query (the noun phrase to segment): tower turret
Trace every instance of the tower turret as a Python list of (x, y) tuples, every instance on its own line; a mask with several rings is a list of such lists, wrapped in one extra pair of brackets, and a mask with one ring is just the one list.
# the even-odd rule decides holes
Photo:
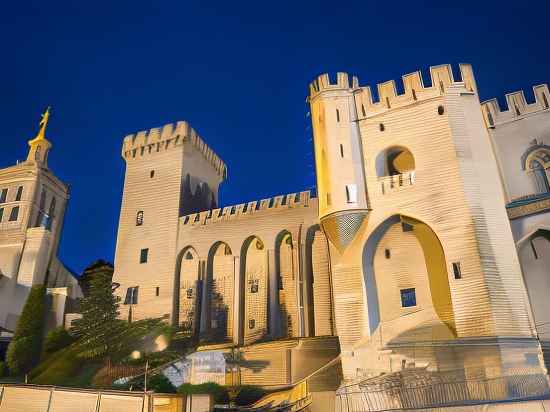
[(50, 107), (48, 107), (45, 113), (41, 115), (42, 118), (39, 124), (40, 128), (38, 133), (36, 137), (28, 142), (30, 148), (28, 153), (27, 162), (36, 164), (42, 167), (47, 168), (48, 153), (52, 146), (50, 142), (46, 139), (45, 135), (45, 131), (49, 120), (50, 112)]
[(339, 251), (343, 252), (352, 240), (368, 214), (368, 197), (362, 161), (362, 150), (354, 94), (358, 87), (356, 77), (350, 88), (347, 73), (337, 73), (337, 84), (331, 84), (327, 74), (320, 75), (310, 86), (310, 95), (309, 99), (314, 135), (314, 147), (317, 176), (317, 187), (319, 199), (319, 214), (322, 226), (328, 238)]

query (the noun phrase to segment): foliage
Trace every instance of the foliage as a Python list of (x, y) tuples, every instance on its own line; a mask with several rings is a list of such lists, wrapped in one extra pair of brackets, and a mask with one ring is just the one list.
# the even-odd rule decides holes
[(6, 358), (10, 372), (15, 375), (20, 375), (27, 372), (39, 361), (41, 350), (45, 304), (46, 287), (42, 285), (32, 286), (20, 317), (18, 321), (14, 335), (8, 347)]
[(126, 322), (122, 321), (118, 319), (120, 297), (113, 295), (111, 279), (106, 273), (100, 273), (89, 280), (89, 295), (79, 300), (79, 305), (82, 316), (80, 319), (74, 321), (70, 332), (78, 338), (77, 345), (79, 349), (81, 357), (91, 359), (98, 359), (112, 356), (115, 352), (120, 343), (120, 336), (122, 331), (126, 329)]
[(4, 362), (0, 362), (0, 378), (6, 376), (7, 374), (7, 367), (5, 363)]
[(74, 339), (62, 326), (60, 326), (49, 331), (46, 336), (44, 342), (44, 351), (47, 353), (52, 353), (64, 348), (73, 343)]
[(70, 385), (72, 378), (79, 370), (83, 365), (81, 360), (77, 356), (77, 352), (75, 348), (70, 346), (57, 352), (43, 362), (35, 369), (30, 373), (31, 382), (37, 384), (64, 385)]
[(147, 379), (147, 388), (155, 392), (160, 393), (176, 393), (177, 391), (176, 387), (161, 373), (152, 376)]
[(236, 405), (241, 406), (245, 406), (250, 405), (256, 402), (267, 394), (265, 390), (260, 387), (251, 385), (246, 385), (239, 388), (238, 394), (235, 400)]
[(213, 382), (209, 382), (201, 384), (194, 385), (186, 383), (178, 387), (178, 393), (187, 395), (194, 394), (212, 394), (214, 398), (214, 402), (220, 404), (225, 404), (229, 402), (229, 397), (227, 389), (225, 387)]

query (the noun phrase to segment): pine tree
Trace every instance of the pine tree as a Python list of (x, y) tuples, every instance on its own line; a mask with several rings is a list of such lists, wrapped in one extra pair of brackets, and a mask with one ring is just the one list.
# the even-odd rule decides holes
[(110, 359), (117, 354), (117, 349), (119, 345), (120, 335), (123, 334), (126, 328), (126, 322), (118, 319), (120, 297), (114, 295), (110, 276), (105, 273), (99, 273), (90, 279), (88, 296), (79, 300), (80, 311), (82, 318), (74, 321), (71, 331), (78, 339), (77, 346), (80, 352), (80, 356), (84, 358), (93, 359), (106, 358)]
[(9, 345), (6, 356), (9, 369), (12, 374), (17, 375), (23, 374), (27, 372), (38, 362), (40, 357), (43, 333), (46, 287), (42, 285), (32, 286), (22, 312), (17, 324), (14, 335)]

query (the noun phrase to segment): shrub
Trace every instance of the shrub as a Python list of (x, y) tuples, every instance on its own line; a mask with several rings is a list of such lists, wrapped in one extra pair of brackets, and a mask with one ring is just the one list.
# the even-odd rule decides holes
[(150, 377), (147, 381), (147, 385), (148, 389), (152, 390), (158, 393), (176, 393), (177, 391), (176, 387), (171, 383), (169, 379), (162, 374), (158, 374)]
[(235, 400), (235, 403), (239, 406), (245, 406), (250, 405), (256, 402), (268, 393), (265, 390), (257, 386), (247, 385), (241, 387)]
[(17, 324), (14, 335), (9, 345), (6, 357), (8, 366), (11, 373), (15, 375), (21, 375), (29, 371), (39, 361), (41, 349), (46, 288), (42, 285), (32, 286), (22, 312)]
[(7, 374), (7, 368), (5, 363), (4, 362), (0, 362), (0, 378), (6, 376)]
[(33, 337), (26, 336), (28, 337), (22, 337), (16, 340), (10, 342), (6, 356), (6, 360), (10, 371), (13, 375), (20, 375), (29, 371), (32, 367), (34, 363), (36, 342), (35, 344)]
[(44, 351), (47, 353), (52, 353), (58, 350), (66, 347), (70, 345), (75, 339), (61, 326), (49, 331), (45, 337), (44, 346)]
[(214, 402), (220, 404), (225, 404), (229, 402), (229, 397), (228, 392), (226, 388), (218, 384), (211, 382), (195, 385), (187, 383), (181, 385), (178, 389), (178, 393), (187, 395), (194, 394), (213, 394)]

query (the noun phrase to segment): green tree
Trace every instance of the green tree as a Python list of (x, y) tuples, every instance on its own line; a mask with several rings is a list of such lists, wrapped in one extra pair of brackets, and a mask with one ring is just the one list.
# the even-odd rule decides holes
[(161, 319), (145, 319), (131, 323), (118, 319), (119, 311), (120, 297), (114, 295), (111, 280), (111, 276), (107, 273), (98, 273), (90, 278), (88, 295), (79, 300), (80, 311), (83, 317), (73, 322), (71, 333), (77, 337), (76, 347), (81, 358), (93, 360), (105, 359), (108, 365), (126, 356), (134, 349), (139, 348), (141, 343), (149, 336), (157, 336), (165, 326)]
[(46, 336), (44, 341), (43, 348), (46, 353), (52, 353), (58, 350), (66, 347), (72, 343), (74, 339), (67, 331), (64, 327), (60, 326), (53, 329), (48, 332)]
[(12, 374), (17, 375), (27, 373), (33, 366), (37, 364), (40, 358), (43, 333), (46, 287), (42, 285), (32, 286), (20, 317), (18, 321), (14, 335), (8, 347), (6, 358), (9, 370)]
[(82, 318), (74, 321), (70, 332), (78, 338), (77, 345), (79, 352), (79, 356), (88, 359), (111, 358), (116, 351), (115, 348), (119, 346), (120, 336), (125, 329), (125, 322), (118, 319), (120, 298), (114, 295), (112, 287), (111, 277), (104, 273), (100, 273), (89, 279), (89, 292), (87, 296), (79, 300), (80, 313), (82, 314)]

